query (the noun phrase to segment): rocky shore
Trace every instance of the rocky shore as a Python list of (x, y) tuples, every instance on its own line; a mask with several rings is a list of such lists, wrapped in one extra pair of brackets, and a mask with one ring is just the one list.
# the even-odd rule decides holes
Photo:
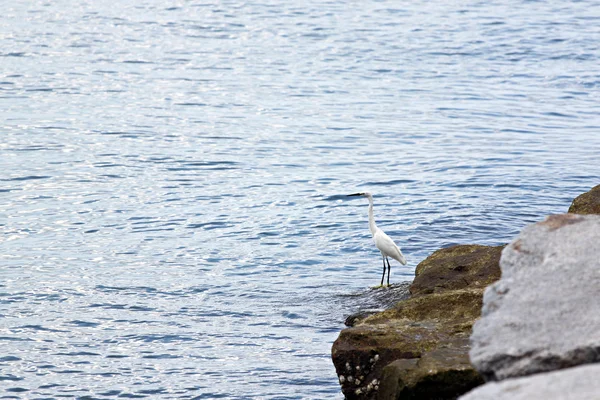
[[(542, 398), (546, 399), (592, 398), (585, 393), (600, 393), (599, 373), (600, 350), (600, 260), (600, 216), (582, 215), (600, 213), (600, 185), (573, 200), (569, 214), (550, 216), (544, 221), (528, 227), (507, 246), (460, 245), (436, 251), (418, 265), (407, 296), (385, 311), (351, 316), (346, 323), (352, 326), (342, 331), (332, 347), (332, 357), (344, 396), (348, 399), (455, 399), (509, 399)], [(392, 295), (394, 289), (379, 289)]]

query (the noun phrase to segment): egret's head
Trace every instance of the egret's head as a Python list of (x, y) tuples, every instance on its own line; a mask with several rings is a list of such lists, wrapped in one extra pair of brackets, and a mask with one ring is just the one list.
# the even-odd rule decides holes
[(358, 196), (363, 197), (372, 198), (372, 196), (370, 192), (359, 192), (361, 193), (356, 193), (348, 195), (348, 197), (354, 196)]

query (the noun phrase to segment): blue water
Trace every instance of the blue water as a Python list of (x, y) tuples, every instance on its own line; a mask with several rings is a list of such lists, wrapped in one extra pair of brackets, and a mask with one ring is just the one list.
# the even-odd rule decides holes
[(4, 7), (0, 20), (0, 346), (0, 398), (143, 398), (320, 399), (341, 397), (329, 351), (347, 315), (358, 307), (349, 299), (380, 282), (380, 257), (370, 240), (365, 199), (348, 201), (343, 195), (366, 190), (374, 192), (376, 221), (402, 248), (410, 263), (405, 267), (393, 262), (392, 282), (411, 280), (416, 264), (437, 248), (459, 243), (499, 244), (507, 242), (525, 226), (549, 214), (566, 212), (572, 198), (600, 182), (598, 158), (600, 147), (600, 5), (590, 1), (431, 2), (251, 1), (147, 1), (14, 2)]

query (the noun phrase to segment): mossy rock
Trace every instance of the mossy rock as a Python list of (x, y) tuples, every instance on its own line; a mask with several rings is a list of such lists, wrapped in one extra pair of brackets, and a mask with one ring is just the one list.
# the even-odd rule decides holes
[(394, 307), (361, 320), (354, 326), (341, 332), (332, 349), (332, 358), (346, 399), (394, 399), (399, 398), (454, 399), (484, 381), (468, 362), (469, 339), (474, 321), (480, 316), (484, 289), (486, 285), (498, 279), (500, 275), (498, 263), (502, 246), (495, 247), (472, 245), (463, 245), (437, 251), (419, 265), (416, 278), (411, 287), (412, 297), (397, 303)]
[(600, 214), (600, 185), (597, 185), (589, 191), (580, 195), (574, 199), (568, 211), (569, 213), (582, 214)]
[(426, 296), (413, 297), (405, 301), (400, 302), (393, 308), (376, 314), (365, 319), (361, 324), (373, 325), (395, 320), (402, 321), (406, 321), (412, 324), (420, 322), (434, 322), (442, 327), (448, 325), (454, 326), (458, 323), (473, 321), (480, 316), (481, 312), (482, 302), (483, 288), (453, 290), (440, 293), (436, 293)]
[(484, 383), (483, 379), (471, 365), (468, 356), (463, 349), (468, 346), (468, 339), (461, 339), (456, 341), (450, 346), (439, 348), (426, 354), (422, 358), (408, 360), (404, 359), (395, 361), (387, 365), (382, 372), (382, 383), (377, 399), (382, 400), (409, 399), (455, 399), (458, 395), (469, 391), (475, 387)]
[(486, 287), (500, 278), (499, 260), (504, 246), (459, 245), (437, 250), (418, 265), (415, 272), (415, 278), (410, 288), (411, 296), (442, 292), (448, 290), (465, 288)]

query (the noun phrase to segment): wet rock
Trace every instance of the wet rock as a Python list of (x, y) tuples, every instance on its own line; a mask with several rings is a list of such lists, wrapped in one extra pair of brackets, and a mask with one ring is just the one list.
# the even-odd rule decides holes
[(503, 251), (501, 261), (502, 279), (486, 289), (481, 319), (476, 323), (471, 337), (472, 347), (470, 353), (471, 363), (489, 380), (499, 380), (555, 370), (600, 361), (600, 263), (600, 216), (590, 215), (564, 214), (550, 216), (545, 221), (526, 227), (519, 236)]
[(589, 191), (581, 195), (574, 199), (568, 211), (569, 213), (582, 214), (600, 214), (600, 185), (597, 185)]
[[(398, 303), (392, 308), (355, 322), (355, 326), (342, 331), (332, 348), (332, 358), (346, 399), (395, 399), (401, 394), (407, 398), (426, 398), (453, 399), (483, 382), (482, 378), (468, 362), (469, 338), (473, 322), (480, 316), (484, 286), (498, 277), (499, 269), (489, 265), (499, 258), (502, 247), (469, 246), (457, 246), (434, 253), (434, 263), (429, 257), (417, 267), (418, 274), (411, 288), (412, 297)], [(448, 286), (434, 277), (437, 273), (452, 277)], [(420, 274), (428, 275), (426, 280), (418, 281)]]
[(565, 369), (558, 371), (537, 374), (532, 376), (509, 379), (499, 382), (492, 382), (479, 387), (464, 396), (460, 397), (460, 400), (529, 400), (533, 399), (556, 400), (571, 400), (596, 399), (600, 397), (600, 364), (592, 364)]
[(353, 326), (360, 321), (365, 319), (370, 316), (394, 306), (397, 302), (407, 299), (410, 295), (409, 290), (410, 282), (403, 282), (387, 286), (372, 288), (366, 291), (347, 296), (352, 298), (353, 302), (359, 310), (345, 319), (345, 326)]

